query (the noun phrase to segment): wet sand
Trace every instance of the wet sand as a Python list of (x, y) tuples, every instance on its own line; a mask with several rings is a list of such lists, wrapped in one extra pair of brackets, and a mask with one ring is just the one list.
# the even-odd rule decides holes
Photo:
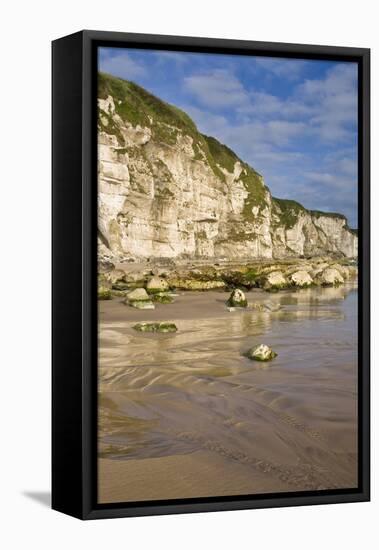
[[(99, 425), (99, 502), (113, 502), (342, 488), (351, 488), (357, 485), (357, 296), (353, 283), (339, 288), (316, 288), (302, 291), (268, 294), (259, 290), (247, 293), (249, 303), (278, 302), (282, 308), (277, 312), (261, 312), (256, 309), (230, 312), (225, 308), (226, 292), (181, 292), (173, 304), (156, 306), (156, 310), (140, 311), (124, 305), (121, 298), (100, 302), (99, 383), (100, 420)], [(179, 330), (174, 334), (137, 333), (132, 327), (137, 321), (175, 321)], [(253, 363), (242, 354), (257, 343), (267, 343), (280, 355), (270, 364)]]

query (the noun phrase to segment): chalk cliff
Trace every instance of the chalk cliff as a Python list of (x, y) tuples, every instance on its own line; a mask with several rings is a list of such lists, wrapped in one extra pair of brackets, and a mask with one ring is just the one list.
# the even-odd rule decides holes
[(230, 259), (277, 258), (328, 255), (357, 257), (358, 239), (355, 231), (350, 229), (344, 215), (309, 211), (295, 201), (273, 198), (261, 175), (229, 149), (214, 138), (201, 134), (186, 113), (162, 101), (134, 83), (100, 73), (98, 93), (98, 160), (99, 256), (113, 260), (155, 258), (226, 258)]

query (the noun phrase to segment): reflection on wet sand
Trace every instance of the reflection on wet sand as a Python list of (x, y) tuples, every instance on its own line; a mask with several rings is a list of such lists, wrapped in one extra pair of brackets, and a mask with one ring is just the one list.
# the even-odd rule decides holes
[[(248, 293), (249, 304), (270, 302), (281, 306), (278, 311), (263, 311), (250, 307), (246, 310), (230, 312), (225, 308), (226, 294), (218, 292), (182, 293), (172, 305), (159, 305), (155, 311), (139, 311), (127, 307), (118, 300), (100, 303), (99, 360), (99, 493), (101, 502), (188, 497), (230, 494), (355, 487), (357, 482), (356, 400), (357, 392), (357, 292), (354, 283), (336, 288), (319, 288), (273, 294), (254, 291)], [(131, 328), (136, 321), (173, 320), (180, 330), (174, 334), (138, 333)], [(268, 343), (279, 355), (270, 365), (252, 362), (243, 355), (247, 349), (260, 342)]]

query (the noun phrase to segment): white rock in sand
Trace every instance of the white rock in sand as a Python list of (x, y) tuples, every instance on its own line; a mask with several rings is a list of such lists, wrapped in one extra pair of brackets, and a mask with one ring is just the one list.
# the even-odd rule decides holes
[(261, 361), (265, 362), (274, 359), (277, 355), (270, 347), (264, 344), (260, 344), (249, 350), (247, 354), (249, 358), (257, 361)]
[(150, 300), (149, 296), (144, 288), (136, 288), (127, 294), (126, 298), (130, 301), (141, 300)]
[(155, 307), (149, 296), (144, 288), (137, 288), (130, 292), (126, 295), (125, 304), (133, 307), (139, 309), (155, 309)]
[(166, 280), (161, 277), (155, 276), (148, 281), (148, 282), (146, 286), (147, 291), (151, 294), (155, 293), (164, 292), (168, 290), (169, 290), (169, 286)]
[(242, 290), (238, 289), (234, 289), (231, 294), (227, 302), (227, 305), (231, 308), (229, 309), (233, 311), (235, 307), (247, 307), (247, 301), (245, 295)]

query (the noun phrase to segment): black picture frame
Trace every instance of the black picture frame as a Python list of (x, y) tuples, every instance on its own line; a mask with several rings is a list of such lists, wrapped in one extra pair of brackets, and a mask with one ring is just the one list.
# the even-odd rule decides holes
[[(107, 32), (85, 30), (52, 42), (52, 93), (53, 97), (52, 150), (53, 210), (52, 322), (52, 508), (81, 519), (89, 519), (291, 506), (366, 501), (370, 499), (370, 50), (359, 48), (273, 43), (233, 40)], [(97, 50), (99, 46), (122, 46), (132, 48), (272, 56), (291, 58), (357, 61), (359, 78), (358, 170), (359, 174), (359, 309), (359, 373), (358, 377), (359, 441), (359, 488), (348, 489), (233, 497), (188, 499), (104, 505), (97, 504), (96, 492), (97, 480), (97, 305), (96, 283), (97, 271), (96, 244), (97, 220), (96, 143), (96, 100)]]

